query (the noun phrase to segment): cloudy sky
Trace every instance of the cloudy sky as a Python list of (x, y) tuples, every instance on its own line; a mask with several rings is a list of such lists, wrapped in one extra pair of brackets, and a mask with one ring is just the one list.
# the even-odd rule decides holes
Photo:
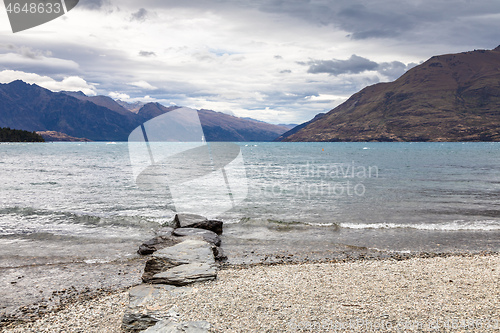
[(492, 49), (500, 44), (500, 0), (198, 0), (119, 0), (80, 0), (79, 4), (66, 15), (40, 26), (13, 35), (5, 9), (0, 7), (0, 83), (7, 83), (18, 78), (54, 90), (80, 90), (89, 95), (105, 95), (128, 101), (157, 101), (163, 104), (204, 108), (276, 123), (299, 123), (309, 120), (318, 113), (328, 111), (365, 86), (395, 79), (407, 70), (434, 55), (480, 49)]

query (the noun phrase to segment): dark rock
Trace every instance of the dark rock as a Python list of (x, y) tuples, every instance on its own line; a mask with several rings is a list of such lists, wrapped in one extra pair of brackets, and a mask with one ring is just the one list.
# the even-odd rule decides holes
[(143, 255), (148, 255), (154, 253), (156, 250), (156, 248), (148, 246), (144, 244), (143, 244), (141, 245), (140, 245), (138, 250), (138, 254)]
[(143, 275), (142, 278), (143, 282), (148, 283), (152, 277), (153, 276), (158, 273), (161, 272), (165, 271), (178, 265), (171, 262), (167, 259), (159, 258), (152, 258), (146, 262)]
[(175, 215), (174, 220), (174, 228), (190, 227), (190, 225), (206, 221), (209, 220), (205, 217), (200, 215), (187, 213), (179, 213)]
[(220, 261), (222, 262), (227, 260), (228, 258), (225, 254), (222, 248), (218, 246), (213, 248), (213, 253), (216, 261)]
[(209, 220), (203, 216), (192, 214), (187, 214), (181, 213), (175, 215), (174, 221), (174, 225), (178, 228), (196, 228), (208, 230), (212, 231), (219, 235), (223, 233), (223, 222), (216, 220)]
[(199, 222), (185, 227), (204, 229), (212, 231), (219, 235), (223, 234), (223, 222), (218, 220), (206, 220), (208, 221)]
[(183, 241), (177, 237), (173, 236), (171, 235), (163, 235), (155, 237), (143, 243), (139, 248), (138, 253), (144, 255), (151, 254), (161, 249), (175, 245)]
[(205, 333), (209, 332), (210, 327), (210, 323), (203, 321), (194, 321), (182, 323), (177, 323), (173, 321), (169, 320), (162, 320), (142, 333), (183, 333), (181, 332), (190, 333)]
[(220, 246), (221, 240), (217, 234), (213, 231), (195, 228), (181, 228), (173, 230), (173, 235), (176, 236), (183, 237), (191, 239), (201, 239), (216, 246)]
[(156, 324), (159, 320), (150, 316), (146, 314), (134, 313), (126, 313), (123, 318), (122, 325), (122, 330), (126, 332), (139, 332), (147, 329), (152, 326)]

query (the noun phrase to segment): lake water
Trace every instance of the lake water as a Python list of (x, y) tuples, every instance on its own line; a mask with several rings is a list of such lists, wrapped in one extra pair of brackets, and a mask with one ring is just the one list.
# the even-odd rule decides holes
[[(420, 251), (459, 252), (500, 251), (500, 143), (239, 143), (246, 171), (245, 183), (248, 187), (248, 196), (234, 208), (211, 217), (221, 218), (225, 222), (224, 241), (230, 251), (246, 252), (287, 249), (314, 251), (334, 250), (343, 247), (363, 247), (388, 251), (416, 252)], [(21, 264), (76, 261), (91, 262), (112, 261), (134, 256), (138, 245), (152, 236), (159, 224), (171, 221), (175, 213), (171, 196), (160, 190), (139, 188), (134, 181), (127, 143), (59, 143), (29, 144), (0, 144), (0, 267), (14, 267)], [(189, 192), (189, 200), (195, 208), (209, 204), (216, 199), (202, 190)], [(199, 184), (203, 189), (211, 184)]]

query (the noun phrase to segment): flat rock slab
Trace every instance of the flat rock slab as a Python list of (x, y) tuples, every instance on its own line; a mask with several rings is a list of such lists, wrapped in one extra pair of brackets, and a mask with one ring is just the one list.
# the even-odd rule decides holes
[(177, 237), (172, 235), (173, 228), (169, 235), (168, 232), (160, 236), (155, 237), (143, 243), (139, 248), (138, 253), (142, 255), (146, 255), (151, 254), (155, 252), (164, 248), (173, 246), (183, 241)]
[(183, 333), (181, 332), (188, 333), (205, 333), (209, 332), (210, 327), (210, 323), (203, 321), (196, 321), (181, 323), (177, 323), (169, 320), (165, 320), (157, 323), (153, 326), (142, 332), (143, 333)]
[(175, 215), (174, 222), (174, 226), (177, 228), (196, 228), (208, 230), (212, 231), (219, 235), (223, 233), (223, 222), (218, 220), (210, 220), (204, 217), (199, 215), (191, 214), (180, 213)]
[(173, 236), (184, 237), (191, 239), (200, 239), (212, 244), (216, 246), (221, 246), (221, 240), (219, 236), (215, 232), (208, 230), (201, 229), (195, 228), (181, 228), (173, 230)]
[(146, 314), (130, 312), (124, 314), (122, 322), (122, 330), (126, 332), (140, 332), (150, 327), (155, 325), (159, 320)]
[(193, 263), (214, 263), (214, 259), (212, 245), (202, 240), (188, 239), (176, 245), (158, 251), (152, 256), (159, 259), (167, 260), (177, 265)]
[(190, 287), (178, 287), (170, 285), (156, 285), (142, 284), (129, 290), (129, 305), (123, 318), (122, 329), (126, 332), (139, 332), (147, 329), (162, 320), (177, 319), (179, 315), (176, 310), (175, 299), (191, 293), (194, 290)]
[(151, 283), (160, 284), (167, 284), (179, 286), (184, 286), (192, 283), (206, 281), (215, 279), (217, 275), (217, 270), (214, 264), (200, 263), (191, 263), (177, 266), (166, 271), (154, 275), (150, 280)]
[[(144, 282), (148, 283), (153, 281), (153, 276), (166, 271), (180, 265), (195, 263), (204, 263), (210, 265), (214, 265), (215, 261), (214, 254), (213, 245), (201, 240), (188, 239), (178, 244), (155, 252), (151, 259), (146, 262), (144, 273), (142, 277), (143, 281)], [(163, 283), (161, 282), (154, 282), (155, 283)]]
[(158, 285), (142, 284), (129, 289), (129, 308), (145, 307), (144, 308), (150, 307), (156, 302), (158, 302), (162, 299), (168, 298), (171, 299), (182, 296), (192, 293), (192, 287), (178, 287), (170, 285)]
[(159, 290), (153, 286), (146, 284), (142, 284), (137, 286), (130, 289), (129, 292), (129, 307), (132, 308), (139, 307), (145, 305), (148, 300), (155, 297), (159, 297)]

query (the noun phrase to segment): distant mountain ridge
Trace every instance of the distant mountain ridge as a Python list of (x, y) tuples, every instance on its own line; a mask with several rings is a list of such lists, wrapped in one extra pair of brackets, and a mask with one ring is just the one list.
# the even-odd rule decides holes
[(101, 96), (86, 96), (83, 92), (61, 91), (65, 94), (76, 98), (83, 101), (89, 101), (95, 104), (109, 109), (118, 113), (129, 117), (131, 112), (118, 103), (110, 97), (99, 95)]
[[(64, 138), (64, 133), (69, 137), (89, 139), (95, 141), (126, 141), (131, 131), (145, 122), (159, 115), (180, 108), (176, 106), (166, 107), (158, 103), (134, 104), (120, 103), (106, 96), (87, 96), (81, 92), (53, 92), (44, 88), (18, 80), (7, 84), (0, 84), (0, 126), (31, 131), (46, 132), (58, 132), (57, 137)], [(286, 127), (248, 120), (209, 110), (199, 110), (199, 115), (205, 135), (207, 141), (271, 141), (288, 130)], [(123, 106), (132, 108), (142, 105), (136, 113)]]
[(114, 101), (124, 108), (134, 113), (138, 113), (139, 111), (146, 103), (140, 102), (138, 102), (130, 103), (119, 100)]
[(285, 141), (500, 141), (500, 46), (492, 50), (477, 50), (463, 53), (434, 56), (424, 63), (411, 69), (394, 82), (376, 84), (365, 88), (352, 96), (345, 102), (329, 112), (306, 123), (282, 135), (278, 140)]
[(135, 127), (135, 123), (130, 119), (116, 112), (88, 101), (81, 100), (61, 92), (55, 92), (18, 80), (7, 84), (0, 84), (0, 126), (33, 131), (54, 131), (81, 138), (86, 138), (97, 141), (120, 140), (126, 139), (131, 130)]
[[(272, 141), (280, 135), (289, 129), (285, 127), (254, 120), (248, 120), (240, 118), (223, 113), (203, 109), (198, 111), (203, 130), (208, 141), (228, 141), (224, 138), (232, 138), (229, 141)], [(267, 138), (266, 140), (262, 140), (259, 138)]]

